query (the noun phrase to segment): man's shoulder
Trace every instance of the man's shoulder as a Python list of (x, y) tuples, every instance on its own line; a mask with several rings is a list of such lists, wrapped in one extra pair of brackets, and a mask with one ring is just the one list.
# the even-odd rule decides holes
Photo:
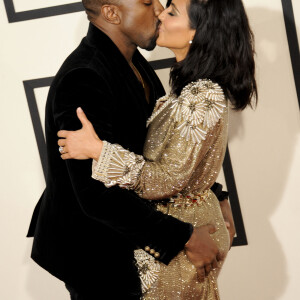
[(80, 82), (84, 80), (88, 80), (93, 79), (96, 81), (102, 80), (106, 82), (110, 82), (112, 74), (111, 69), (107, 65), (107, 59), (103, 53), (96, 48), (91, 45), (87, 42), (85, 37), (80, 44), (65, 60), (56, 74), (52, 83), (52, 89), (55, 89), (63, 83), (73, 80), (73, 83)]
[(101, 55), (101, 51), (91, 45), (89, 45), (85, 37), (80, 44), (66, 59), (63, 63), (58, 72), (56, 76), (63, 76), (72, 71), (81, 69), (84, 70), (90, 70), (100, 74), (104, 71), (105, 56)]

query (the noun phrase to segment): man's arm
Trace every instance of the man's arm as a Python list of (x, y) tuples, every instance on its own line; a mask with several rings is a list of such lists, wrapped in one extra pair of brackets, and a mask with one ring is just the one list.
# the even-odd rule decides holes
[[(142, 248), (149, 246), (160, 254), (160, 260), (167, 263), (182, 249), (191, 236), (191, 225), (169, 216), (163, 214), (155, 210), (138, 197), (132, 192), (115, 187), (109, 189), (105, 188), (103, 184), (96, 181), (91, 178), (91, 160), (67, 160), (66, 165), (77, 200), (85, 214), (89, 217), (110, 227), (124, 235), (130, 240)], [(87, 114), (89, 118), (94, 124), (97, 134), (105, 139), (114, 141), (112, 125), (113, 116), (111, 112), (112, 104), (111, 102), (112, 96), (108, 86), (102, 78), (92, 71), (87, 69), (82, 69), (73, 71), (64, 78), (58, 88), (56, 97), (53, 106), (54, 119), (58, 130), (62, 129), (73, 130), (80, 128), (80, 123), (77, 118), (76, 113), (76, 108), (81, 106)]]

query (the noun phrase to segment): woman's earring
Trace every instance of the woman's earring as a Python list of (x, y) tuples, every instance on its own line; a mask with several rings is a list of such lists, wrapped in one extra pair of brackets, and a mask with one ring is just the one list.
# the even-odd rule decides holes
[(191, 41), (190, 39), (189, 44), (192, 44), (192, 40)]

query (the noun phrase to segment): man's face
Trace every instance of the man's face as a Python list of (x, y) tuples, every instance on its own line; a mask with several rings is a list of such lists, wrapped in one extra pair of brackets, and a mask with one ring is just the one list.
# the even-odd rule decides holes
[(158, 27), (159, 23), (158, 16), (163, 10), (163, 8), (159, 1), (160, 0), (122, 0), (120, 5), (121, 15), (121, 24), (120, 29), (124, 35), (128, 38), (128, 43), (133, 43), (138, 46), (144, 49), (148, 50), (152, 50), (156, 45), (156, 40), (158, 36)]

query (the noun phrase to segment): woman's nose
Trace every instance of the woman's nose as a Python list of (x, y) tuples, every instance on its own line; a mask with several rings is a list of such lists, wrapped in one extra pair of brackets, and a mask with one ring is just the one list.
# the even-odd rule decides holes
[(163, 21), (165, 14), (165, 10), (164, 10), (159, 14), (158, 19), (162, 22)]

